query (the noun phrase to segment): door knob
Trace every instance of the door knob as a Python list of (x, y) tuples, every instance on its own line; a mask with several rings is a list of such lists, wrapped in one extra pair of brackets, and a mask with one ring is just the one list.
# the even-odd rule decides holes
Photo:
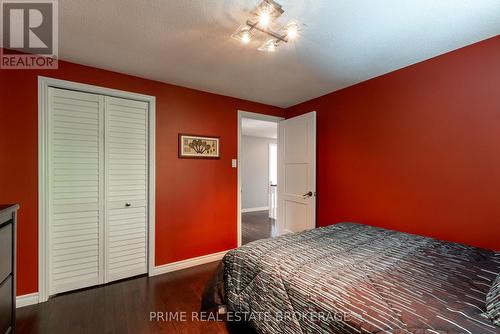
[(130, 207), (131, 205), (132, 204), (128, 202), (124, 205), (127, 207)]
[(305, 199), (309, 197), (312, 197), (313, 195), (312, 191), (309, 191), (309, 192), (303, 195), (304, 200)]

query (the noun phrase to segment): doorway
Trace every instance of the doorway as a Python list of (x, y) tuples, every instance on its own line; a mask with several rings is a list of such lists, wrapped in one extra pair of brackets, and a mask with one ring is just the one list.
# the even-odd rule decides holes
[(282, 118), (239, 111), (238, 119), (238, 239), (238, 244), (243, 245), (256, 240), (277, 236), (277, 189), (278, 167), (278, 126)]
[[(254, 240), (307, 230), (316, 227), (316, 112), (314, 111), (287, 119), (242, 111), (238, 111), (238, 160), (232, 162), (237, 169), (238, 178), (237, 197), (237, 231), (238, 247)], [(267, 195), (260, 195), (261, 205), (254, 202), (243, 202), (245, 188), (243, 184), (243, 175), (248, 166), (257, 163), (260, 167), (267, 169), (268, 173), (264, 178), (264, 185), (259, 188), (264, 192), (267, 187)], [(261, 158), (247, 160), (243, 151), (245, 133), (250, 134), (254, 137), (272, 137), (264, 134), (269, 131), (270, 126), (277, 129), (276, 148), (269, 142), (267, 150), (267, 156), (260, 154)], [(249, 224), (245, 224), (246, 231), (254, 229), (258, 232), (251, 232), (243, 238), (243, 214), (252, 213), (245, 217)], [(274, 156), (277, 161), (277, 171), (269, 163)], [(247, 182), (252, 189), (254, 182)], [(263, 197), (267, 197), (267, 207), (265, 201)], [(272, 182), (277, 179), (277, 183)]]

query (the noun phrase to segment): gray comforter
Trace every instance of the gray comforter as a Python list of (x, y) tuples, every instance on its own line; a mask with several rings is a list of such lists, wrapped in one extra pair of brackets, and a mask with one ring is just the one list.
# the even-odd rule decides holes
[(230, 252), (224, 257), (219, 276), (224, 282), (217, 282), (217, 275), (213, 285), (223, 292), (221, 303), (225, 303), (230, 311), (243, 314), (259, 333), (468, 333), (473, 334), (500, 333), (500, 328), (493, 325), (489, 319), (482, 315), (485, 311), (485, 297), (493, 281), (500, 271), (500, 253), (359, 224), (344, 223), (285, 236), (253, 242)]

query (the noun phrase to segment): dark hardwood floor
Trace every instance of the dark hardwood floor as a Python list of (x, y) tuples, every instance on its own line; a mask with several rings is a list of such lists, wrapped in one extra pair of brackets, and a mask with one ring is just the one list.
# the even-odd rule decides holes
[[(218, 262), (208, 264), (149, 278), (144, 276), (121, 281), (106, 285), (55, 296), (45, 303), (19, 308), (16, 315), (17, 333), (22, 334), (34, 334), (41, 333), (60, 334), (140, 333), (228, 333), (225, 322), (209, 321), (192, 321), (190, 312), (199, 312), (201, 297), (205, 284), (217, 267)], [(150, 321), (150, 312), (169, 312), (183, 311), (187, 313), (187, 321)]]
[(271, 219), (268, 215), (268, 211), (261, 211), (242, 213), (242, 245), (252, 241), (272, 237), (270, 236), (275, 236), (276, 228), (275, 219)]
[[(206, 283), (216, 269), (218, 262), (208, 264), (153, 277), (142, 276), (105, 285), (54, 296), (48, 302), (16, 309), (17, 334), (64, 334), (159, 333), (243, 333), (241, 327), (227, 327), (224, 321), (199, 321), (191, 318), (192, 312), (200, 312), (201, 296)], [(268, 210), (242, 214), (242, 244), (269, 237), (275, 234), (275, 220), (268, 218)], [(150, 312), (183, 312), (187, 314), (186, 321), (150, 321)], [(251, 329), (244, 327), (245, 333), (253, 333)]]

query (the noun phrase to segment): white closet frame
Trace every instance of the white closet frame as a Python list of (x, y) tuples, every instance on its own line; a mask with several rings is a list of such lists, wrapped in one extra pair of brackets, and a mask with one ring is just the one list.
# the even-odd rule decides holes
[(47, 240), (48, 218), (46, 209), (47, 205), (46, 199), (48, 194), (47, 179), (47, 158), (48, 140), (47, 136), (48, 92), (49, 87), (83, 92), (147, 102), (149, 104), (148, 127), (148, 150), (149, 154), (148, 165), (148, 257), (148, 275), (152, 277), (154, 268), (155, 250), (155, 133), (156, 98), (152, 96), (134, 93), (91, 85), (56, 79), (42, 76), (38, 76), (38, 303), (47, 301), (48, 297), (48, 286), (47, 267), (49, 255), (49, 248), (47, 244)]

